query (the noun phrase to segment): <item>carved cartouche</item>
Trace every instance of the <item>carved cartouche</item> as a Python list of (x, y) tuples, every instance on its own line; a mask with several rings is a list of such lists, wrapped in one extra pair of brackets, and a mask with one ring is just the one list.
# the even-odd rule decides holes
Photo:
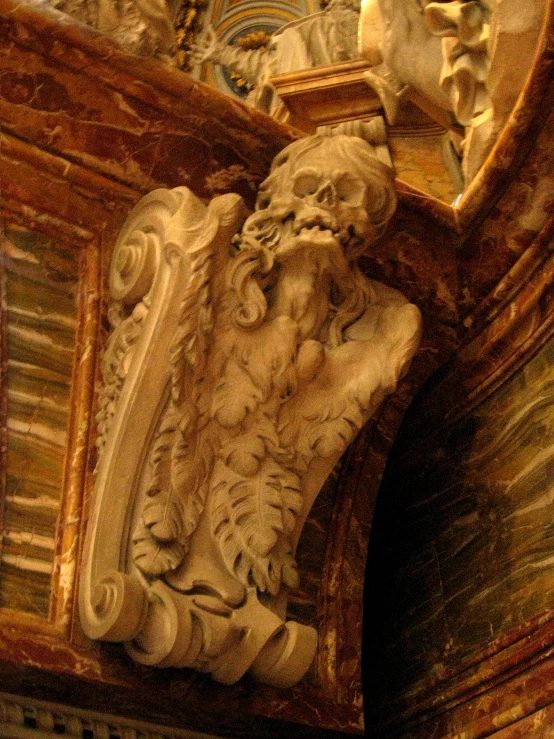
[(362, 276), (355, 259), (381, 234), (396, 205), (390, 170), (376, 159), (371, 146), (357, 137), (310, 137), (289, 145), (274, 161), (270, 175), (261, 187), (255, 212), (247, 217), (241, 198), (232, 194), (213, 199), (207, 208), (185, 188), (150, 193), (132, 213), (116, 245), (111, 278), (117, 324), (104, 357), (104, 389), (100, 410), (101, 452), (81, 593), (81, 612), (89, 636), (127, 642), (127, 650), (137, 661), (155, 665), (186, 666), (211, 673), (215, 679), (232, 684), (249, 669), (259, 680), (281, 686), (292, 686), (307, 670), (318, 646), (315, 629), (285, 620), (287, 591), (300, 582), (294, 553), (307, 514), (324, 481), (355, 434), (397, 384), (417, 348), (420, 331), (420, 312), (396, 291)]

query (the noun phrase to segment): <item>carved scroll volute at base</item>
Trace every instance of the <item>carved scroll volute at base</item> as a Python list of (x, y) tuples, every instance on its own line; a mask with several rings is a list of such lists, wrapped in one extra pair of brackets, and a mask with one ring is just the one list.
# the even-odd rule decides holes
[[(81, 574), (80, 611), (84, 631), (90, 638), (123, 641), (131, 639), (140, 631), (147, 613), (148, 599), (145, 587), (136, 577), (119, 571), (124, 558), (135, 478), (150, 432), (150, 423), (164, 395), (169, 377), (169, 347), (176, 328), (183, 291), (188, 279), (187, 253), (182, 244), (183, 232), (191, 216), (197, 225), (201, 224), (207, 208), (186, 188), (154, 191), (141, 200), (124, 225), (115, 247), (110, 271), (109, 284), (111, 299), (110, 316), (113, 332), (106, 348), (102, 364), (104, 386), (99, 400), (98, 425), (99, 462)], [(242, 216), (244, 206), (239, 196), (223, 197), (221, 223), (217, 220), (216, 229), (222, 230), (225, 238), (230, 238)], [(188, 247), (192, 247), (207, 234), (201, 231), (188, 233)], [(226, 218), (225, 207), (232, 214), (230, 226)]]
[(126, 645), (127, 652), (139, 663), (160, 667), (192, 667), (203, 672), (209, 672), (215, 680), (225, 684), (233, 684), (249, 670), (260, 681), (280, 687), (291, 687), (305, 674), (313, 659), (317, 645), (317, 634), (314, 629), (294, 622), (285, 623), (260, 603), (255, 590), (251, 590), (241, 607), (234, 609), (225, 606), (218, 598), (205, 594), (190, 595), (176, 592), (160, 580), (150, 588), (148, 614), (137, 637)]
[(147, 595), (142, 584), (135, 579), (121, 572), (113, 571), (105, 576), (95, 584), (92, 596), (92, 605), (96, 619), (89, 622), (87, 633), (92, 638), (113, 641), (125, 641), (141, 631), (146, 620), (148, 605)]
[(81, 611), (86, 632), (92, 637), (125, 641), (128, 654), (142, 664), (194, 668), (230, 685), (248, 671), (260, 681), (282, 687), (294, 685), (307, 671), (317, 649), (317, 632), (312, 627), (285, 621), (287, 591), (300, 581), (294, 552), (305, 520), (323, 482), (352, 438), (406, 371), (420, 338), (420, 312), (396, 291), (362, 276), (355, 259), (382, 232), (396, 205), (392, 173), (369, 144), (354, 136), (318, 136), (294, 142), (275, 159), (268, 179), (261, 186), (256, 211), (248, 217), (239, 196), (220, 196), (206, 207), (185, 188), (152, 194), (140, 202), (122, 233), (114, 257), (111, 287), (115, 301), (115, 327), (103, 363), (105, 388), (100, 402), (100, 461), (81, 592)]

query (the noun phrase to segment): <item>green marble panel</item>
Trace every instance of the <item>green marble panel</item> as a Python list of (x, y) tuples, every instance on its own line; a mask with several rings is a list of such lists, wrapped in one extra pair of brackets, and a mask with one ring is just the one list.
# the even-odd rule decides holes
[(7, 450), (2, 492), (4, 513), (0, 567), (0, 606), (48, 616), (57, 522), (60, 512), (77, 320), (77, 252), (39, 233), (13, 228), (6, 230), (2, 245), (2, 264), (5, 293), (5, 325), (8, 361), (6, 382), (7, 402)]
[(403, 440), (390, 457), (375, 518), (368, 578), (367, 614), (371, 625), (366, 631), (375, 677), (375, 695), (382, 701), (413, 688), (422, 679), (428, 679), (479, 655), (497, 638), (509, 635), (513, 630), (554, 607), (554, 341), (550, 342), (525, 366), (453, 428), (436, 429), (421, 440), (411, 428), (421, 428), (421, 417), (406, 421), (402, 434)]

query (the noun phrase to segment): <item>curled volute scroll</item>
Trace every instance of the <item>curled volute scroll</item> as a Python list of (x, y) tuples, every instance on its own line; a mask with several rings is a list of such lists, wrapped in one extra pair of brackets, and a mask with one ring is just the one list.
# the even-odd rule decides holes
[(396, 208), (391, 171), (377, 159), (371, 145), (359, 138), (341, 135), (308, 137), (290, 145), (275, 159), (269, 176), (261, 186), (255, 212), (248, 216), (239, 195), (215, 197), (206, 208), (187, 188), (154, 191), (138, 204), (121, 233), (112, 262), (111, 279), (113, 332), (103, 362), (104, 387), (99, 411), (100, 455), (81, 586), (81, 614), (85, 630), (93, 638), (123, 641), (134, 660), (151, 665), (185, 666), (211, 673), (216, 680), (231, 684), (249, 670), (259, 681), (288, 687), (301, 678), (316, 653), (317, 633), (313, 628), (285, 620), (287, 591), (300, 581), (294, 552), (308, 512), (323, 482), (350, 441), (407, 369), (419, 341), (420, 312), (399, 293), (361, 275), (355, 260), (379, 235)]

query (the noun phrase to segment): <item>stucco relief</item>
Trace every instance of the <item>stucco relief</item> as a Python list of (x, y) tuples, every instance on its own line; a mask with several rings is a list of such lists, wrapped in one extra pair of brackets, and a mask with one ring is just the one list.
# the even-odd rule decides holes
[(104, 386), (98, 415), (100, 456), (81, 585), (81, 616), (86, 633), (93, 638), (125, 642), (131, 656), (143, 664), (192, 667), (230, 685), (248, 670), (260, 681), (286, 687), (298, 681), (308, 669), (317, 649), (317, 632), (312, 628), (286, 619), (287, 591), (300, 583), (294, 552), (311, 505), (345, 448), (406, 371), (419, 342), (421, 320), (418, 309), (395, 290), (362, 276), (355, 259), (382, 233), (396, 206), (392, 173), (366, 141), (349, 135), (318, 136), (295, 141), (279, 154), (259, 192), (255, 212), (249, 215), (239, 195), (216, 196), (207, 207), (186, 188), (153, 191), (136, 206), (119, 236), (110, 272), (112, 334), (103, 361)]

